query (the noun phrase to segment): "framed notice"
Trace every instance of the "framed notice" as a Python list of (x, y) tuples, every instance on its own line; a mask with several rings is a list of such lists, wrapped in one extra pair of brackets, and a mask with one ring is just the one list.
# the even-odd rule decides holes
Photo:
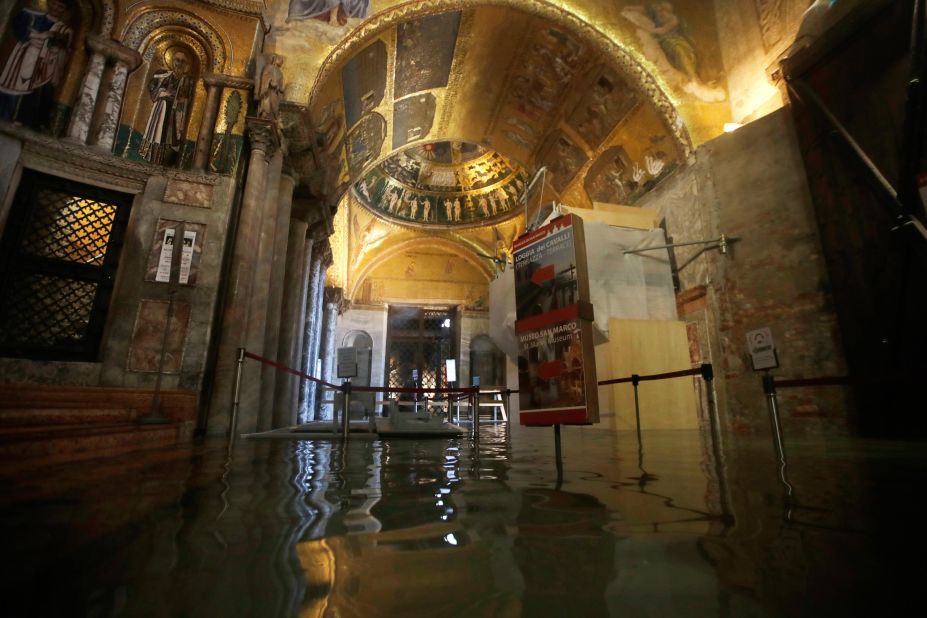
[(185, 285), (196, 285), (205, 236), (205, 225), (203, 224), (164, 219), (159, 219), (149, 253), (144, 280), (162, 283), (170, 283), (173, 275), (176, 282)]
[(522, 425), (588, 424), (599, 422), (596, 371), (592, 332), (592, 308), (589, 302), (589, 291), (582, 220), (570, 213), (514, 241), (516, 315), (515, 329), (518, 343), (518, 361), (520, 404), (519, 420)]

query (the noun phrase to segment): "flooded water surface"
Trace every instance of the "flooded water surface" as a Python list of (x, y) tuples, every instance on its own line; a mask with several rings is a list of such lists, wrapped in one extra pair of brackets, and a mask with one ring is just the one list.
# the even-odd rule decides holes
[(788, 442), (787, 484), (782, 482), (769, 438), (727, 438), (719, 445), (697, 432), (644, 432), (640, 446), (636, 434), (564, 427), (561, 466), (557, 467), (551, 428), (483, 427), (479, 439), (310, 441), (242, 440), (229, 451), (222, 441), (74, 463), (5, 471), (0, 477), (5, 567), (3, 616), (656, 616), (885, 616), (918, 614), (914, 599), (926, 573), (911, 491), (923, 484), (927, 463), (920, 445), (817, 438)]

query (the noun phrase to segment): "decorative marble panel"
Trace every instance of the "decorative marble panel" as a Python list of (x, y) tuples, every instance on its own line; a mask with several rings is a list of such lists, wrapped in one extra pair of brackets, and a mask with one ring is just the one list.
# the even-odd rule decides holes
[(169, 326), (167, 322), (169, 302), (160, 300), (143, 299), (139, 307), (129, 352), (127, 370), (138, 372), (156, 372), (160, 361), (161, 349), (165, 328), (169, 329), (164, 351), (164, 373), (179, 373), (182, 365), (184, 346), (189, 324), (191, 307), (189, 303), (175, 301)]

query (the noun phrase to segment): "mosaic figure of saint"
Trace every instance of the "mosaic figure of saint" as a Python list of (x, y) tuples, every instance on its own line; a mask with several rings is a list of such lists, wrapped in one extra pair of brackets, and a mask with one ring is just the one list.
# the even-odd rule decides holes
[(453, 204), (449, 198), (444, 199), (444, 205), (447, 222), (451, 222), (453, 219)]
[(428, 221), (430, 213), (431, 208), (431, 204), (429, 198), (424, 198), (422, 203), (423, 213), (423, 221)]
[(453, 205), (454, 211), (454, 221), (461, 221), (461, 213), (462, 209), (461, 202), (459, 198), (455, 198)]
[(410, 209), (410, 218), (415, 219), (417, 215), (418, 209), (418, 200), (414, 197), (409, 201)]
[(150, 162), (156, 164), (168, 164), (178, 155), (183, 142), (186, 123), (192, 96), (193, 82), (190, 76), (190, 60), (184, 52), (176, 50), (170, 61), (170, 69), (156, 73), (151, 79), (148, 85), (148, 91), (153, 104), (139, 149), (139, 154)]
[(69, 23), (71, 17), (68, 3), (64, 0), (49, 0), (46, 12), (24, 8), (11, 18), (9, 24), (16, 42), (4, 61), (0, 77), (0, 118), (28, 126), (35, 127), (48, 120), (51, 113), (55, 95), (70, 55), (73, 38), (73, 29)]
[(287, 20), (317, 19), (325, 22), (332, 26), (344, 26), (349, 18), (366, 18), (369, 14), (370, 0), (290, 0)]

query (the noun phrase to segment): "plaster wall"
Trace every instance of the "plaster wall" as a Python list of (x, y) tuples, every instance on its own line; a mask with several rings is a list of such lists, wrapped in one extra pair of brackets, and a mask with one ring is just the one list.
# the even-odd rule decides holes
[(384, 374), (386, 354), (387, 307), (375, 307), (373, 308), (350, 308), (340, 315), (336, 329), (336, 347), (344, 347), (346, 337), (354, 331), (365, 331), (373, 341), (371, 364), (371, 386), (382, 386), (384, 382)]

